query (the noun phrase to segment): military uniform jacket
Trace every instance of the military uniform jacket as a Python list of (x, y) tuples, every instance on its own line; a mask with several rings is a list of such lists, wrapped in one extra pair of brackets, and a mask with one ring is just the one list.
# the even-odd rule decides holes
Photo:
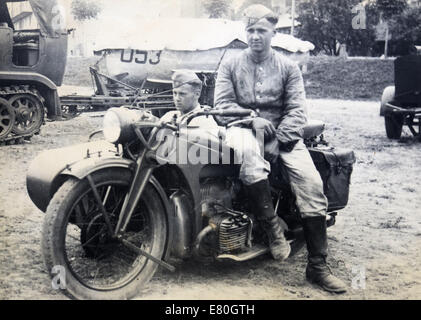
[[(261, 117), (271, 121), (277, 130), (277, 138), (283, 146), (293, 144), (302, 138), (303, 128), (307, 121), (304, 84), (301, 72), (295, 62), (271, 49), (267, 58), (260, 62), (253, 60), (250, 49), (246, 49), (239, 54), (222, 62), (218, 72), (215, 88), (215, 109), (249, 109), (258, 110)], [(218, 124), (225, 125), (239, 118), (230, 117), (217, 117)]]

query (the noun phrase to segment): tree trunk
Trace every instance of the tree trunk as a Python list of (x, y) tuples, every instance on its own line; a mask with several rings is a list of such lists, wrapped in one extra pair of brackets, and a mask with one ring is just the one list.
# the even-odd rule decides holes
[(388, 24), (386, 24), (385, 42), (384, 53), (384, 58), (387, 58), (388, 54), (388, 43), (389, 31)]

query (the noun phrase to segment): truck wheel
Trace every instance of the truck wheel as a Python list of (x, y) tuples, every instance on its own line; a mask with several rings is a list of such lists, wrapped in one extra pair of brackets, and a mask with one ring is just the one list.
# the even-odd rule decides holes
[(15, 111), (16, 119), (13, 127), (12, 132), (16, 134), (33, 134), (38, 132), (44, 120), (44, 107), (42, 102), (35, 96), (28, 94), (19, 94), (17, 95), (13, 95), (8, 101)]
[(0, 98), (0, 139), (4, 138), (11, 132), (14, 125), (15, 119), (15, 114), (14, 110), (8, 101), (2, 98)]
[(385, 126), (387, 137), (390, 139), (399, 139), (401, 136), (403, 124), (404, 120), (402, 116), (398, 115), (386, 114), (384, 118), (385, 118)]
[[(58, 287), (64, 289), (65, 294), (78, 299), (130, 299), (137, 295), (144, 285), (153, 275), (157, 269), (157, 264), (139, 253), (132, 247), (137, 247), (160, 259), (162, 259), (167, 239), (167, 226), (164, 206), (158, 194), (151, 184), (147, 185), (122, 237), (115, 237), (108, 231), (107, 224), (101, 210), (102, 206), (107, 210), (112, 230), (116, 227), (119, 213), (130, 186), (132, 175), (128, 169), (110, 168), (91, 174), (93, 180), (101, 200), (102, 205), (97, 202), (95, 195), (87, 179), (78, 180), (72, 177), (64, 183), (55, 194), (47, 209), (43, 227), (42, 248), (45, 264), (53, 279), (60, 279)], [(62, 283), (60, 275), (65, 277)]]

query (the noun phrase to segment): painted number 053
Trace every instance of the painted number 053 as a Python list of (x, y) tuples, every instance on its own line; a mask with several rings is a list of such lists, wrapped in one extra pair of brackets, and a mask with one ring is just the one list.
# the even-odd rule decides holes
[[(162, 51), (148, 52), (148, 51), (140, 50), (134, 50), (132, 49), (128, 50), (123, 50), (122, 48), (121, 53), (121, 62), (130, 63), (134, 61), (136, 63), (141, 64), (145, 64), (148, 62), (153, 65), (159, 64), (160, 60), (160, 56)], [(149, 52), (149, 60), (148, 58), (148, 54)]]

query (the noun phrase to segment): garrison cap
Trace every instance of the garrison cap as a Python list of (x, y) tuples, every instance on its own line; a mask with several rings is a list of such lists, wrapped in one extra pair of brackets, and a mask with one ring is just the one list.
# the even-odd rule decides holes
[(246, 8), (243, 12), (243, 20), (246, 26), (246, 28), (248, 28), (263, 19), (267, 20), (270, 24), (275, 25), (277, 24), (278, 20), (278, 18), (273, 11), (266, 7), (260, 4), (255, 4)]
[(175, 70), (172, 76), (173, 86), (175, 88), (181, 86), (185, 84), (188, 84), (198, 88), (201, 89), (202, 85), (202, 82), (198, 77), (196, 73), (190, 70)]

